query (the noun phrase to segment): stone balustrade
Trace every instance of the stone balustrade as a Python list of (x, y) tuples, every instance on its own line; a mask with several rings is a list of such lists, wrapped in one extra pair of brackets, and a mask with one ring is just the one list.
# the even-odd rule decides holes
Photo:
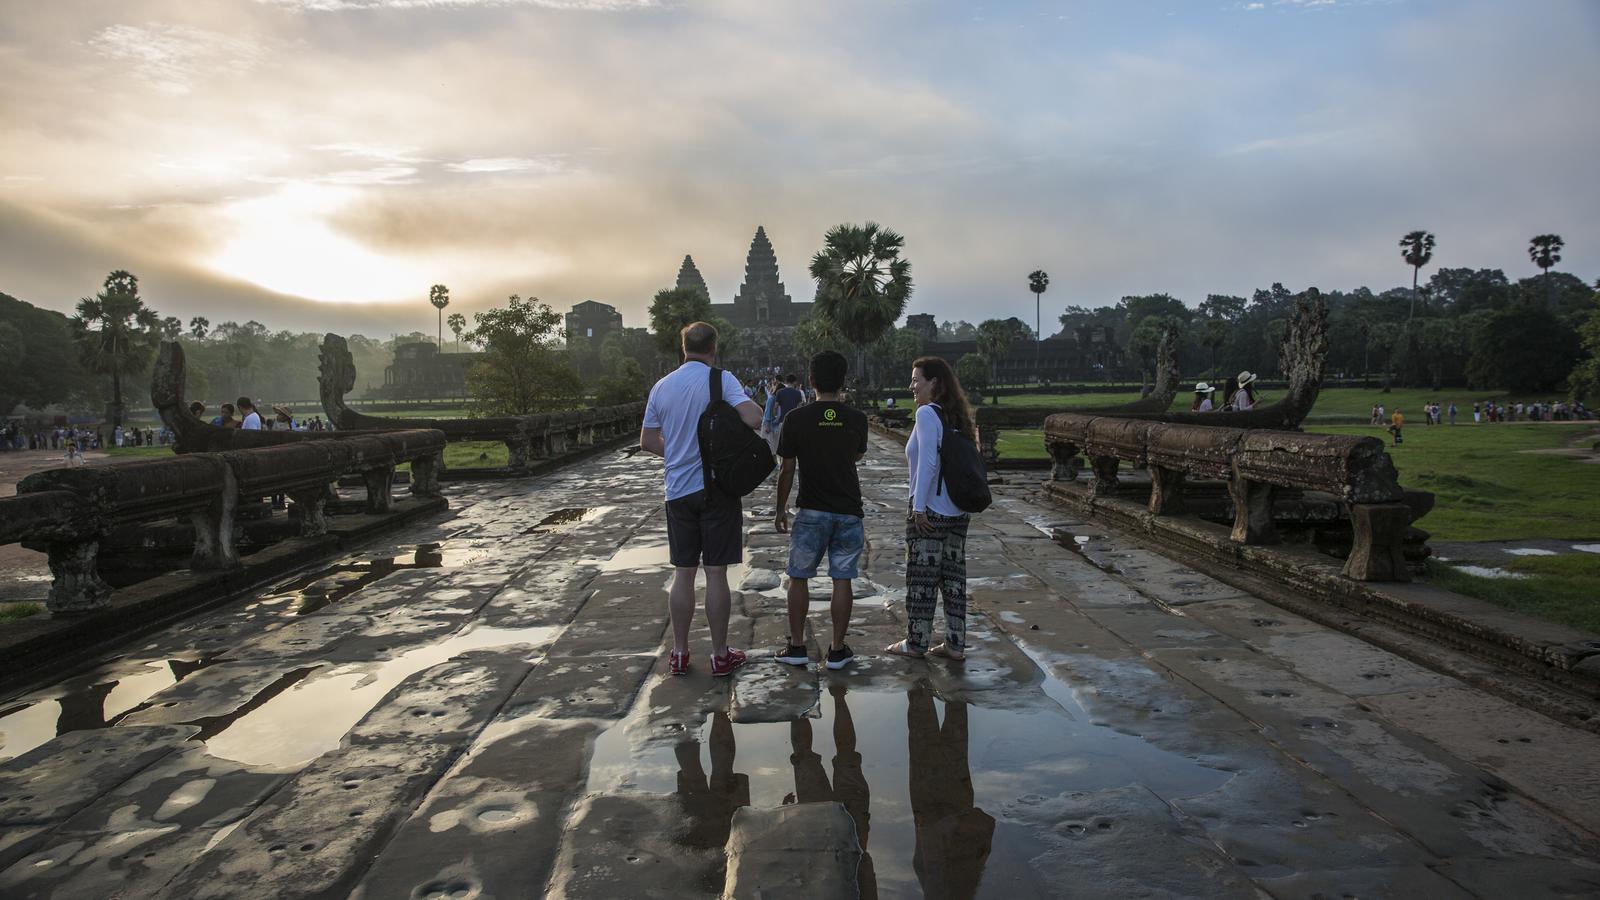
[(1409, 581), (1402, 544), (1418, 503), (1408, 501), (1381, 440), (1371, 437), (1165, 423), (1109, 416), (1057, 413), (1045, 421), (1045, 441), (1053, 461), (1052, 482), (1076, 481), (1079, 455), (1087, 458), (1094, 474), (1087, 488), (1089, 502), (1112, 496), (1123, 490), (1118, 468), (1125, 462), (1148, 468), (1150, 474), (1149, 513), (1153, 516), (1173, 516), (1186, 512), (1184, 497), (1188, 478), (1225, 480), (1234, 511), (1231, 539), (1238, 544), (1276, 544), (1280, 539), (1273, 515), (1273, 496), (1279, 488), (1329, 493), (1348, 509), (1353, 541), (1342, 572), (1349, 578), (1365, 581)]
[(195, 535), (190, 567), (196, 570), (226, 570), (241, 565), (234, 548), (237, 504), (280, 493), (289, 496), (297, 507), (303, 537), (326, 533), (325, 502), (340, 475), (362, 474), (367, 488), (366, 509), (381, 513), (391, 508), (395, 466), (412, 464), (411, 492), (420, 497), (438, 496), (438, 465), (446, 440), (439, 431), (416, 430), (351, 436), (338, 441), (310, 441), (228, 452), (194, 453), (115, 465), (52, 469), (30, 475), (19, 484), (17, 496), (0, 499), (0, 543), (17, 543), (47, 552), (53, 579), (47, 605), (53, 613), (88, 612), (105, 606), (113, 589), (98, 574), (99, 544), (117, 528), (177, 517), (191, 522)]

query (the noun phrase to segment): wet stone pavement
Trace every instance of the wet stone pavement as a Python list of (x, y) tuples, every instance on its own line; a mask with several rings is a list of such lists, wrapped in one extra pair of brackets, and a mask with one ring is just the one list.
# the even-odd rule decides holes
[[(452, 514), (265, 591), (252, 601), (172, 627), (90, 671), (0, 704), (0, 897), (450, 898), (803, 896), (930, 897), (1413, 897), (1594, 896), (1600, 892), (1600, 741), (1261, 601), (1039, 503), (1029, 487), (1005, 487), (969, 536), (972, 653), (964, 664), (885, 657), (879, 650), (903, 632), (903, 469), (898, 449), (876, 439), (863, 468), (869, 543), (849, 637), (859, 662), (842, 672), (793, 668), (757, 657), (733, 679), (711, 679), (703, 619), (693, 634), (694, 671), (684, 679), (664, 675), (666, 556), (657, 462), (612, 455), (536, 479), (451, 487)], [(733, 643), (767, 651), (783, 641), (785, 537), (771, 532), (769, 488), (747, 500), (748, 558), (734, 570)], [(826, 603), (813, 603), (813, 634), (827, 634)]]

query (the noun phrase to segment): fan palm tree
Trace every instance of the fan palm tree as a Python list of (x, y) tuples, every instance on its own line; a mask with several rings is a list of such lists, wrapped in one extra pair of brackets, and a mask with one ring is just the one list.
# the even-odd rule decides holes
[(1543, 234), (1531, 239), (1528, 250), (1531, 261), (1543, 271), (1545, 290), (1545, 303), (1548, 308), (1550, 301), (1550, 289), (1549, 272), (1552, 267), (1561, 260), (1560, 251), (1564, 246), (1564, 240), (1557, 234)]
[(1415, 312), (1418, 280), (1420, 268), (1430, 262), (1435, 245), (1435, 236), (1424, 230), (1416, 230), (1406, 234), (1399, 242), (1403, 258), (1413, 269), (1413, 284), (1411, 308), (1408, 317), (1408, 325)]
[(448, 306), (450, 301), (448, 288), (440, 283), (430, 287), (429, 301), (439, 312), (438, 344), (442, 349), (443, 309)]
[(85, 367), (98, 374), (110, 374), (112, 383), (111, 416), (113, 426), (121, 425), (123, 415), (122, 374), (136, 374), (149, 363), (160, 339), (161, 320), (155, 312), (147, 308), (139, 295), (137, 277), (123, 270), (115, 270), (106, 277), (101, 292), (94, 297), (81, 299), (70, 325)]
[[(997, 370), (999, 361), (1008, 350), (1014, 334), (1012, 327), (1008, 322), (997, 319), (990, 319), (979, 324), (977, 342), (980, 353), (991, 363), (990, 380), (992, 386), (999, 387), (999, 382)], [(998, 405), (998, 394), (994, 394), (994, 402)]]
[(904, 244), (904, 237), (871, 221), (861, 226), (840, 223), (825, 234), (823, 248), (814, 255), (808, 271), (818, 283), (814, 311), (833, 322), (843, 336), (858, 347), (857, 373), (864, 372), (864, 348), (880, 339), (901, 316), (912, 290), (909, 261), (898, 256)]
[(1042, 296), (1049, 284), (1049, 275), (1043, 270), (1034, 270), (1029, 276), (1030, 290), (1036, 295), (1036, 333), (1035, 378), (1039, 374), (1041, 350), (1042, 346), (1042, 322), (1040, 311)]
[(466, 328), (466, 319), (464, 315), (458, 312), (449, 316), (446, 320), (456, 338), (457, 346), (457, 351), (460, 352), (462, 335)]

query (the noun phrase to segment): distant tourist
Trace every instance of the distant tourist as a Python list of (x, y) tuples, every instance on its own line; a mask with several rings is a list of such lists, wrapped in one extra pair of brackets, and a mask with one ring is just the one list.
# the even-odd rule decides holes
[(238, 412), (241, 417), (240, 428), (244, 430), (262, 430), (263, 426), (261, 418), (256, 411), (252, 401), (248, 397), (240, 396), (236, 402)]
[(1481, 423), (1481, 406), (1479, 402), (1474, 402), (1472, 410), (1474, 424), (1478, 424)]
[[(790, 580), (787, 595), (789, 642), (776, 658), (780, 662), (804, 667), (811, 660), (804, 644), (804, 629), (809, 603), (809, 580), (815, 577), (824, 552), (828, 558), (828, 576), (831, 580), (831, 637), (824, 662), (828, 669), (841, 669), (852, 661), (854, 655), (845, 640), (853, 605), (852, 584), (865, 543), (862, 497), (856, 465), (867, 451), (867, 416), (839, 401), (848, 366), (844, 355), (830, 349), (811, 359), (809, 380), (818, 400), (793, 410), (784, 417), (777, 454), (783, 460), (777, 487), (775, 527), (779, 533), (791, 533), (787, 575)], [(791, 532), (788, 517), (788, 498), (797, 467), (800, 479), (798, 509)]]
[(239, 427), (239, 423), (235, 417), (236, 411), (234, 404), (225, 402), (219, 408), (220, 414), (212, 420), (211, 424), (215, 426), (227, 428), (235, 428)]
[(1375, 426), (1380, 424), (1380, 407), (1375, 403), (1371, 408), (1369, 418), (1369, 425)]
[(274, 429), (293, 430), (295, 427), (291, 409), (282, 405), (276, 405), (271, 408), (274, 414)]
[(1238, 391), (1239, 386), (1237, 376), (1230, 376), (1227, 381), (1223, 390), (1222, 402), (1223, 404), (1222, 411), (1231, 411), (1235, 409), (1234, 402), (1234, 398)]
[(202, 417), (206, 409), (205, 404), (197, 400), (191, 402), (188, 406), (189, 413), (196, 418)]
[(1253, 373), (1244, 370), (1237, 376), (1238, 388), (1232, 399), (1234, 409), (1243, 411), (1252, 409), (1256, 404), (1256, 392), (1254, 386), (1257, 376)]
[[(710, 402), (710, 374), (717, 350), (717, 330), (708, 323), (694, 322), (681, 331), (682, 364), (651, 387), (644, 416), (639, 444), (645, 451), (665, 458), (666, 518), (670, 559), (675, 571), (669, 594), (669, 609), (674, 641), (668, 665), (672, 675), (687, 675), (689, 666), (688, 638), (695, 607), (695, 580), (697, 568), (704, 567), (706, 574), (705, 608), (712, 639), (711, 675), (727, 676), (746, 662), (745, 653), (726, 645), (731, 602), (726, 566), (742, 562), (743, 521), (740, 500), (709, 489), (698, 441), (698, 421)], [(744, 392), (736, 376), (724, 370), (721, 388), (723, 399), (733, 406), (747, 426), (754, 429), (761, 425), (762, 411)]]
[(66, 440), (66, 447), (65, 460), (68, 468), (87, 465), (87, 462), (80, 450), (79, 442), (75, 434), (69, 434)]
[[(952, 427), (977, 439), (974, 414), (955, 374), (945, 359), (924, 356), (914, 363), (910, 387), (916, 404), (915, 423), (906, 447), (909, 475), (909, 513), (907, 517), (907, 542), (906, 597), (907, 637), (886, 648), (887, 653), (918, 658), (928, 654), (955, 659), (965, 659), (967, 588), (965, 544), (971, 517), (960, 509), (939, 484), (939, 449), (945, 429), (940, 414)], [(945, 615), (945, 641), (930, 647), (936, 603), (942, 593)]]
[(1396, 408), (1391, 417), (1391, 421), (1389, 429), (1393, 436), (1393, 441), (1394, 445), (1398, 445), (1402, 443), (1402, 430), (1404, 422), (1404, 418), (1400, 409)]
[(1206, 381), (1200, 381), (1194, 389), (1195, 396), (1190, 411), (1203, 412), (1212, 411), (1213, 407), (1212, 394), (1214, 390)]
[(1448, 424), (1452, 426), (1456, 424), (1456, 421), (1458, 412), (1457, 405), (1452, 401), (1448, 407)]

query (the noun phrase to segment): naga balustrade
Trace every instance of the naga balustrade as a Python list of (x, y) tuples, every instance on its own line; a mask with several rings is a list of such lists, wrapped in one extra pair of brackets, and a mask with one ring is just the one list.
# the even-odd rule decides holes
[(1118, 470), (1123, 461), (1148, 468), (1151, 480), (1148, 508), (1152, 517), (1184, 514), (1187, 478), (1225, 480), (1234, 510), (1231, 540), (1243, 544), (1273, 544), (1281, 540), (1273, 520), (1273, 494), (1279, 487), (1331, 494), (1348, 508), (1353, 540), (1343, 571), (1348, 578), (1365, 581), (1409, 581), (1402, 543), (1415, 513), (1379, 438), (1168, 423), (1060, 412), (1045, 421), (1045, 441), (1053, 461), (1052, 482), (1076, 480), (1080, 453), (1089, 460), (1093, 475), (1087, 488), (1089, 502), (1114, 495), (1120, 488)]
[(343, 440), (305, 442), (226, 452), (195, 453), (108, 466), (51, 469), (33, 474), (19, 482), (17, 496), (0, 499), (0, 544), (17, 543), (47, 552), (53, 580), (47, 604), (54, 613), (88, 612), (105, 606), (113, 589), (99, 576), (99, 544), (118, 527), (186, 517), (194, 527), (194, 545), (189, 567), (196, 570), (227, 570), (241, 565), (234, 547), (234, 516), (240, 500), (250, 501), (271, 494), (287, 494), (297, 505), (302, 537), (327, 533), (325, 502), (340, 475), (359, 472), (366, 484), (366, 510), (376, 514), (390, 510), (395, 466), (412, 464), (411, 492), (418, 497), (438, 497), (437, 461), (446, 442), (442, 432), (414, 430), (351, 436)]

